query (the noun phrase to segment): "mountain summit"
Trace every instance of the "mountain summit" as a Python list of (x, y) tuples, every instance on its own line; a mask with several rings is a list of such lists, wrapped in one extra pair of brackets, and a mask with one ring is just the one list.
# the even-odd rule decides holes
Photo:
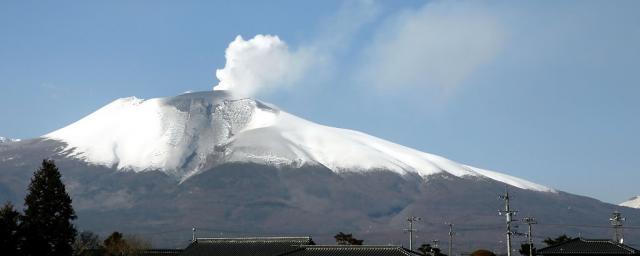
[(49, 139), (61, 141), (67, 144), (64, 153), (96, 165), (115, 166), (119, 169), (136, 171), (161, 170), (183, 181), (202, 171), (217, 165), (234, 162), (263, 164), (277, 166), (321, 165), (337, 173), (346, 172), (364, 172), (378, 170), (387, 170), (402, 174), (414, 173), (424, 177), (440, 173), (447, 173), (459, 177), (485, 177), (520, 188), (549, 192), (553, 189), (511, 176), (458, 163), (442, 157), (422, 152), (356, 131), (323, 126), (292, 115), (270, 104), (249, 98), (234, 98), (223, 90), (189, 93), (173, 97), (144, 100), (133, 97), (118, 99), (77, 122), (44, 136)]

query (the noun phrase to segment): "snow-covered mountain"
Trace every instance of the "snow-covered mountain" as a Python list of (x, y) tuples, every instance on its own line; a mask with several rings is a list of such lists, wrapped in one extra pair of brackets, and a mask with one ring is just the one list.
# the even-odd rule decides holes
[(635, 196), (629, 199), (629, 200), (624, 202), (620, 204), (620, 206), (624, 206), (632, 208), (640, 208), (640, 196)]
[[(10, 201), (20, 206), (31, 177), (43, 159), (53, 159), (60, 170), (78, 216), (76, 223), (79, 229), (106, 235), (114, 231), (135, 234), (147, 234), (158, 247), (182, 247), (191, 237), (192, 226), (198, 227), (203, 236), (278, 235), (312, 235), (317, 242), (331, 242), (337, 232), (353, 233), (370, 244), (381, 243), (407, 244), (403, 232), (407, 216), (419, 216), (424, 220), (416, 224), (423, 242), (447, 236), (449, 230), (444, 221), (455, 223), (457, 228), (455, 250), (470, 251), (480, 248), (493, 248), (504, 235), (504, 218), (495, 213), (505, 205), (496, 197), (508, 187), (512, 205), (523, 216), (535, 216), (540, 223), (561, 223), (575, 225), (571, 227), (548, 225), (537, 229), (538, 237), (554, 237), (560, 234), (581, 234), (588, 237), (608, 237), (608, 229), (581, 228), (580, 224), (607, 225), (611, 211), (619, 210), (632, 226), (640, 225), (640, 210), (606, 203), (590, 198), (559, 191), (505, 174), (473, 167), (406, 147), (356, 131), (323, 126), (292, 115), (270, 104), (247, 98), (236, 99), (223, 91), (185, 93), (174, 97), (144, 100), (133, 98), (119, 99), (74, 123), (38, 138), (0, 144), (0, 202)], [(640, 230), (625, 230), (626, 240), (640, 243)]]
[(553, 189), (511, 176), (458, 163), (439, 156), (419, 151), (359, 132), (320, 125), (292, 115), (270, 104), (249, 98), (235, 99), (222, 90), (204, 92), (188, 93), (174, 97), (143, 100), (134, 97), (118, 99), (77, 122), (44, 136), (46, 138), (61, 141), (67, 144), (64, 153), (97, 165), (115, 166), (119, 169), (136, 171), (161, 170), (183, 181), (213, 165), (234, 162), (246, 162), (279, 166), (321, 165), (335, 172), (365, 172), (375, 170), (387, 170), (402, 174), (414, 173), (424, 177), (440, 173), (447, 173), (459, 177), (468, 176), (485, 177), (517, 187), (530, 190), (551, 192)]

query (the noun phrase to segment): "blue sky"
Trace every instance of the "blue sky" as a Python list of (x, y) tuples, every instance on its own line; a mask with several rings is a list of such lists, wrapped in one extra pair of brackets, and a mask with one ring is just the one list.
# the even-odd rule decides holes
[(440, 2), (408, 1), (254, 1), (95, 1), (61, 2), (1, 1), (0, 9), (0, 136), (19, 138), (37, 137), (75, 121), (117, 98), (129, 96), (148, 98), (176, 95), (185, 91), (209, 90), (218, 83), (215, 70), (225, 67), (225, 50), (238, 34), (248, 40), (259, 34), (277, 35), (293, 54), (308, 53), (304, 59), (293, 58), (294, 66), (305, 67), (293, 80), (261, 90), (256, 97), (275, 104), (287, 111), (322, 124), (358, 130), (395, 142), (471, 165), (503, 172), (566, 191), (617, 203), (640, 193), (637, 183), (640, 178), (640, 64), (640, 1), (517, 1), (462, 1)]

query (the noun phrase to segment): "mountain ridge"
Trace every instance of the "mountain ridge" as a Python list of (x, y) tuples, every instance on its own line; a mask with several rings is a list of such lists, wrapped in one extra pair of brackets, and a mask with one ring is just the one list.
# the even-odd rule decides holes
[(639, 196), (635, 196), (624, 202), (619, 204), (621, 206), (625, 206), (627, 207), (640, 209), (640, 194)]
[(4, 137), (0, 136), (0, 144), (3, 143), (18, 142), (22, 140), (20, 139), (16, 139)]

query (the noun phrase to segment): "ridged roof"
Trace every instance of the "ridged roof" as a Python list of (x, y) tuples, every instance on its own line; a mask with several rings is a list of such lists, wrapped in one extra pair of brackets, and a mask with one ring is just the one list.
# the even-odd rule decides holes
[(301, 246), (296, 250), (280, 255), (283, 256), (417, 256), (422, 255), (399, 246), (391, 245), (386, 246), (382, 245), (309, 245), (307, 246)]
[(576, 238), (566, 242), (541, 249), (537, 251), (537, 255), (551, 255), (574, 254), (608, 255), (640, 255), (640, 251), (626, 245), (614, 242), (614, 241), (603, 239), (592, 239)]
[(175, 256), (180, 255), (180, 253), (184, 250), (180, 249), (145, 249), (147, 250), (142, 250), (136, 253), (135, 255), (142, 256)]
[(310, 237), (247, 237), (245, 238), (199, 238), (193, 242), (183, 251), (181, 255), (188, 256), (203, 256), (207, 255), (224, 256), (273, 256), (283, 254), (298, 249), (297, 246), (314, 244)]
[[(142, 250), (134, 251), (134, 255), (141, 256), (178, 256), (184, 250), (180, 249), (146, 249)], [(89, 249), (81, 252), (80, 255), (85, 256), (101, 256), (106, 255), (106, 251), (103, 249)]]

